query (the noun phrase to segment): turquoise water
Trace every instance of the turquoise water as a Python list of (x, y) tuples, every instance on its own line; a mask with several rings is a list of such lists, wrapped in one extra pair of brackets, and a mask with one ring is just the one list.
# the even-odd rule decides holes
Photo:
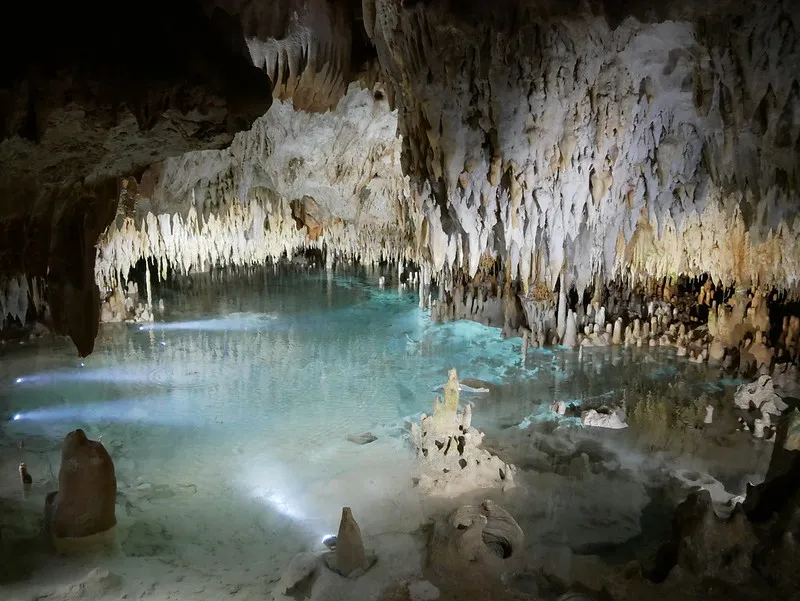
[[(435, 325), (417, 306), (417, 293), (377, 288), (377, 275), (292, 274), (258, 271), (182, 279), (175, 288), (154, 291), (165, 303), (154, 324), (102, 324), (95, 353), (80, 362), (66, 340), (5, 350), (0, 366), (0, 412), (6, 416), (0, 429), (0, 503), (25, 516), (4, 524), (4, 536), (25, 536), (36, 530), (45, 494), (56, 486), (61, 439), (78, 426), (107, 447), (115, 461), (119, 487), (118, 510), (123, 551), (127, 557), (152, 558), (170, 565), (206, 569), (237, 586), (256, 572), (278, 573), (295, 553), (336, 530), (341, 506), (351, 505), (365, 533), (415, 531), (423, 520), (423, 507), (412, 486), (413, 457), (405, 438), (406, 421), (431, 409), (436, 392), (454, 366), (461, 377), (483, 380), (492, 388), (488, 394), (462, 394), (462, 401), (474, 403), (474, 424), (496, 437), (546, 420), (560, 427), (579, 426), (578, 419), (560, 419), (547, 407), (555, 400), (594, 405), (617, 400), (632, 378), (645, 378), (656, 388), (681, 377), (693, 391), (730, 391), (709, 369), (678, 359), (672, 351), (598, 349), (582, 352), (561, 349), (531, 350), (523, 363), (518, 340), (501, 340), (499, 331), (469, 321)], [(15, 464), (25, 460), (35, 479), (29, 498), (20, 499)], [(362, 447), (347, 440), (347, 436), (370, 431), (378, 440)]]

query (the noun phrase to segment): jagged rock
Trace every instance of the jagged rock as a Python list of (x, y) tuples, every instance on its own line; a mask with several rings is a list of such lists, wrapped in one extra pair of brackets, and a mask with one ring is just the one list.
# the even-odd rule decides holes
[(734, 402), (738, 408), (748, 410), (751, 406), (761, 410), (762, 414), (780, 415), (788, 406), (779, 395), (775, 392), (771, 376), (763, 375), (757, 381), (739, 386), (734, 396)]
[(677, 509), (673, 521), (673, 534), (671, 543), (661, 551), (661, 560), (671, 564), (669, 568), (676, 565), (696, 578), (706, 578), (739, 584), (752, 578), (753, 557), (758, 541), (743, 509), (738, 505), (727, 520), (720, 519), (714, 513), (711, 496), (707, 490), (700, 490), (692, 493)]
[(445, 403), (436, 398), (432, 415), (422, 415), (420, 424), (411, 423), (411, 439), (417, 453), (420, 470), (418, 485), (423, 492), (437, 496), (454, 496), (478, 488), (501, 487), (504, 491), (514, 486), (515, 467), (505, 462), (480, 447), (484, 435), (471, 425), (472, 412), (469, 404), (460, 411), (458, 398), (459, 386), (455, 370), (451, 370), (445, 389)]
[(117, 485), (113, 461), (101, 443), (89, 440), (83, 430), (79, 429), (68, 434), (63, 442), (58, 491), (48, 494), (45, 509), (45, 525), (58, 551), (65, 551), (106, 544), (113, 540), (113, 529), (116, 524), (115, 507)]
[[(792, 184), (798, 173), (797, 130), (779, 135), (772, 124), (787, 120), (798, 98), (792, 68), (798, 53), (797, 32), (790, 26), (780, 44), (766, 41), (787, 15), (785, 2), (696, 4), (669, 2), (647, 13), (644, 3), (589, 3), (591, 10), (568, 3), (513, 4), (518, 10), (495, 11), (477, 3), (410, 3), (399, 0), (377, 0), (372, 34), (383, 72), (396, 88), (405, 165), (426, 217), (428, 245), (434, 270), (462, 268), (469, 277), (478, 272), (482, 255), (491, 250), (500, 253), (512, 275), (523, 281), (546, 280), (551, 290), (566, 268), (566, 282), (584, 290), (599, 271), (607, 278), (624, 271), (668, 277), (684, 268), (727, 282), (764, 282), (768, 286), (793, 282), (800, 258), (800, 225), (790, 217), (798, 195)], [(751, 194), (774, 219), (761, 225), (726, 206), (742, 207)], [(752, 145), (719, 142), (739, 139), (742, 122), (753, 128)], [(776, 186), (775, 165), (787, 175)], [(754, 63), (750, 57), (760, 51), (765, 62)], [(622, 18), (641, 7), (640, 18)], [(752, 105), (763, 108), (760, 118), (753, 115)], [(716, 102), (721, 85), (727, 101)], [(660, 293), (673, 294), (669, 284)], [(737, 68), (748, 75), (736, 78)]]
[(435, 525), (434, 532), (430, 545), (430, 561), (434, 569), (454, 573), (469, 571), (472, 578), (500, 578), (503, 574), (512, 570), (518, 565), (524, 541), (524, 533), (511, 515), (492, 501), (488, 500), (479, 505), (464, 505)]
[[(408, 254), (403, 232), (407, 222), (410, 191), (400, 167), (400, 142), (395, 136), (397, 117), (384, 99), (375, 99), (378, 88), (368, 89), (352, 83), (334, 112), (319, 115), (297, 112), (290, 101), (276, 101), (269, 112), (236, 139), (228, 150), (187, 154), (152, 166), (138, 180), (127, 178), (133, 201), (130, 213), (119, 214), (98, 243), (95, 276), (100, 289), (117, 289), (119, 273), (125, 274), (143, 257), (158, 265), (160, 277), (166, 277), (168, 266), (180, 272), (208, 270), (212, 266), (259, 264), (308, 247), (320, 249), (322, 232), (329, 261), (337, 254), (360, 257), (362, 262), (390, 259), (400, 261)], [(361, 197), (370, 199), (369, 204), (359, 205)]]
[(617, 410), (607, 413), (601, 413), (593, 409), (585, 411), (581, 413), (581, 423), (585, 426), (606, 428), (613, 429), (620, 429), (627, 428), (628, 424), (626, 423), (624, 414), (621, 410)]

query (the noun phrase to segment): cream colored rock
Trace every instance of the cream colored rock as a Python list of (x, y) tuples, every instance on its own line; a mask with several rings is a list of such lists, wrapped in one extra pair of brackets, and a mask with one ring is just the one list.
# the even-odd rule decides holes
[(471, 425), (472, 413), (469, 405), (459, 412), (457, 398), (454, 393), (458, 393), (458, 381), (454, 369), (447, 382), (451, 387), (451, 397), (443, 403), (435, 399), (433, 415), (422, 415), (420, 424), (412, 423), (411, 438), (416, 450), (420, 472), (418, 486), (422, 492), (434, 496), (454, 496), (480, 488), (499, 488), (506, 490), (515, 486), (514, 480), (515, 468), (480, 447), (484, 435)]
[(609, 413), (601, 413), (593, 409), (590, 409), (581, 413), (581, 421), (582, 425), (590, 427), (595, 427), (613, 429), (623, 429), (629, 427), (625, 420), (625, 414), (620, 410), (616, 410)]

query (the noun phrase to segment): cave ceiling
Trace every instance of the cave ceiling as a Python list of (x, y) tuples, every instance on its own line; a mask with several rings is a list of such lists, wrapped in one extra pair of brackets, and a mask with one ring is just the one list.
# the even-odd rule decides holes
[[(254, 198), (273, 221), (270, 243), (257, 248), (224, 250), (225, 257), (172, 257), (170, 261), (195, 266), (210, 262), (235, 263), (315, 244), (362, 256), (404, 258), (424, 264), (443, 281), (474, 276), (485, 258), (497, 261), (525, 288), (537, 281), (552, 287), (560, 276), (580, 289), (596, 276), (708, 274), (716, 280), (797, 290), (800, 267), (800, 220), (795, 219), (800, 184), (800, 5), (790, 0), (719, 2), (610, 0), (603, 1), (309, 0), (177, 0), (166, 4), (148, 0), (123, 11), (98, 1), (43, 10), (32, 2), (4, 7), (3, 62), (0, 84), (0, 276), (45, 279), (56, 329), (71, 334), (82, 351), (90, 351), (96, 330), (98, 272), (105, 281), (124, 264), (95, 266), (115, 235), (153, 239), (125, 263), (166, 247), (163, 224), (189, 223), (195, 234), (234, 227), (227, 217), (252, 228)], [(120, 223), (120, 197), (136, 196), (123, 213), (132, 223)], [(369, 147), (355, 150), (337, 138)]]

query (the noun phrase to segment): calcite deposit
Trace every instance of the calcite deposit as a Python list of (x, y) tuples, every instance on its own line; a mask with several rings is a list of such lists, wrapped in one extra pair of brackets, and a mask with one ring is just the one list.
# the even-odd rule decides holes
[(114, 291), (124, 287), (130, 270), (139, 260), (149, 260), (165, 278), (169, 269), (181, 273), (206, 270), (213, 266), (235, 266), (259, 264), (305, 248), (326, 248), (332, 259), (334, 252), (372, 262), (387, 260), (400, 261), (414, 256), (411, 219), (407, 207), (407, 180), (400, 170), (400, 150), (395, 137), (397, 118), (378, 88), (367, 90), (353, 83), (333, 114), (313, 115), (296, 111), (290, 102), (278, 102), (250, 131), (238, 135), (229, 149), (184, 155), (151, 168), (138, 180), (125, 180), (117, 218), (99, 240), (94, 276), (101, 289)]
[(716, 280), (795, 287), (798, 270), (798, 223), (789, 216), (797, 201), (798, 139), (800, 132), (794, 111), (799, 94), (792, 69), (798, 58), (797, 24), (783, 18), (786, 10), (797, 17), (798, 8), (781, 1), (753, 4), (745, 19), (725, 10), (713, 11), (698, 25), (690, 11), (665, 3), (674, 20), (659, 21), (654, 15), (621, 21), (547, 2), (513, 11), (493, 11), (470, 4), (458, 10), (444, 2), (408, 4), (399, 0), (376, 0), (372, 35), (385, 75), (396, 86), (406, 171), (411, 175), (414, 197), (428, 224), (427, 242), (435, 271), (460, 268), (474, 276), (484, 254), (500, 255), (525, 287), (539, 279), (552, 288), (563, 271), (580, 291), (598, 272), (609, 278), (619, 274), (709, 274)]
[(459, 386), (456, 370), (452, 369), (444, 389), (445, 401), (436, 398), (432, 415), (422, 414), (420, 424), (411, 423), (411, 439), (417, 454), (420, 472), (417, 487), (428, 495), (454, 497), (471, 490), (496, 487), (505, 490), (515, 487), (514, 478), (517, 469), (481, 447), (484, 434), (471, 425), (472, 412), (470, 404), (461, 409), (459, 403)]

